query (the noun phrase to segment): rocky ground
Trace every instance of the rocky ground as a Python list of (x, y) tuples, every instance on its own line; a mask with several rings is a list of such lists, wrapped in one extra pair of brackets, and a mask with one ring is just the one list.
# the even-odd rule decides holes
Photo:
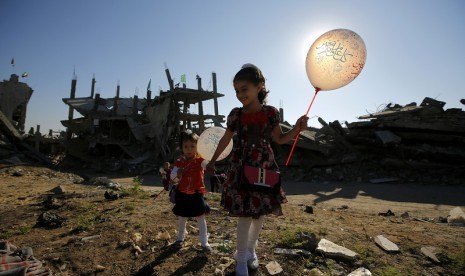
[[(110, 175), (106, 175), (111, 181), (100, 181), (75, 174), (56, 171), (43, 167), (25, 166), (1, 166), (0, 171), (0, 239), (6, 239), (18, 247), (31, 247), (35, 256), (51, 269), (55, 275), (213, 275), (217, 274), (234, 275), (233, 257), (236, 219), (227, 215), (220, 206), (219, 194), (211, 193), (206, 196), (213, 212), (206, 218), (213, 252), (206, 255), (200, 251), (195, 220), (189, 220), (187, 241), (183, 249), (177, 250), (169, 245), (175, 238), (176, 217), (171, 212), (172, 206), (165, 191), (161, 192), (161, 181), (158, 175), (145, 175), (138, 178)], [(289, 203), (284, 205), (285, 217), (267, 218), (259, 241), (258, 252), (261, 267), (251, 275), (271, 275), (267, 265), (275, 260), (283, 270), (280, 275), (346, 275), (360, 267), (365, 267), (374, 275), (465, 275), (465, 227), (448, 224), (446, 218), (450, 210), (458, 206), (464, 208), (465, 186), (406, 184), (312, 182), (285, 181), (284, 187), (288, 194)], [(310, 236), (327, 239), (359, 254), (359, 260), (350, 261), (331, 258), (315, 251)], [(388, 254), (373, 241), (377, 235), (382, 235), (397, 245), (401, 251)], [(275, 248), (304, 249), (312, 254), (294, 256), (274, 253)], [(436, 246), (438, 263), (421, 253), (421, 247)], [(104, 197), (106, 191), (118, 194), (119, 198), (112, 200)], [(120, 183), (122, 190), (114, 190), (109, 183)], [(60, 185), (62, 191), (50, 191)], [(390, 209), (393, 216), (385, 216)]]

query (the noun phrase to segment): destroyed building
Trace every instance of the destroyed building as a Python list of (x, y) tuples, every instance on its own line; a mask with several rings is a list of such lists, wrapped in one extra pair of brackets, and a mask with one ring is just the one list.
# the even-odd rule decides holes
[[(92, 79), (91, 94), (87, 97), (75, 97), (76, 79), (72, 80), (70, 97), (62, 99), (69, 107), (68, 120), (60, 121), (68, 129), (65, 142), (67, 153), (84, 161), (96, 163), (114, 160), (116, 169), (123, 165), (135, 166), (147, 160), (155, 160), (159, 161), (172, 160), (177, 153), (177, 138), (183, 129), (192, 129), (198, 133), (210, 126), (220, 126), (225, 121), (224, 116), (218, 114), (218, 98), (225, 96), (217, 91), (216, 78), (216, 73), (212, 73), (213, 91), (207, 91), (202, 88), (201, 78), (197, 76), (197, 89), (192, 89), (174, 84), (168, 69), (165, 70), (169, 85), (169, 90), (160, 92), (159, 96), (152, 98), (152, 92), (148, 88), (146, 98), (140, 98), (136, 95), (130, 98), (120, 98), (120, 85), (117, 86), (115, 98), (101, 98), (99, 93), (94, 94), (95, 78)], [(214, 109), (214, 114), (204, 114), (203, 106), (208, 101), (213, 101)], [(192, 104), (198, 106), (198, 113), (194, 113), (191, 108)], [(74, 118), (74, 111), (79, 112), (83, 117)]]
[(20, 131), (24, 131), (26, 119), (27, 107), (29, 101), (33, 93), (33, 89), (25, 83), (19, 82), (19, 76), (15, 74), (12, 74), (9, 80), (5, 80), (2, 82), (0, 82), (0, 115), (2, 119), (2, 123), (8, 128), (7, 124), (12, 124), (16, 130)]
[(19, 81), (19, 76), (13, 73), (8, 80), (0, 81), (0, 157), (10, 163), (17, 163), (32, 159), (34, 161), (46, 164), (50, 164), (48, 158), (40, 153), (39, 148), (43, 138), (38, 131), (36, 133), (34, 141), (28, 141), (29, 135), (24, 133), (27, 111), (27, 107), (34, 90), (25, 83)]

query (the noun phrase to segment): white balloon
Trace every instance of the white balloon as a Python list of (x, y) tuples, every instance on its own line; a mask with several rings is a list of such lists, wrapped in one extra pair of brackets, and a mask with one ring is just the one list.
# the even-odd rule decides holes
[(359, 75), (365, 64), (366, 58), (366, 49), (365, 44), (361, 37), (356, 33), (347, 29), (336, 29), (327, 32), (320, 36), (312, 45), (307, 53), (306, 62), (306, 69), (307, 75), (313, 87), (320, 90), (331, 90), (339, 88), (346, 85), (355, 79)]
[[(211, 127), (202, 132), (197, 142), (197, 151), (201, 154), (203, 158), (207, 160), (211, 160), (220, 140), (223, 136), (226, 130), (221, 127)], [(227, 146), (217, 159), (217, 161), (221, 160), (227, 157), (230, 153), (232, 149), (233, 145), (232, 138)]]

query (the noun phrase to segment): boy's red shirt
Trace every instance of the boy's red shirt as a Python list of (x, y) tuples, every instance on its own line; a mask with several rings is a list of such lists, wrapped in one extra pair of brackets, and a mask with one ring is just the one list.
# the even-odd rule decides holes
[(178, 191), (188, 194), (200, 193), (204, 194), (209, 192), (204, 185), (204, 168), (200, 165), (204, 159), (200, 157), (193, 158), (188, 160), (183, 155), (175, 161), (174, 166), (179, 169), (183, 169), (182, 176), (178, 184)]

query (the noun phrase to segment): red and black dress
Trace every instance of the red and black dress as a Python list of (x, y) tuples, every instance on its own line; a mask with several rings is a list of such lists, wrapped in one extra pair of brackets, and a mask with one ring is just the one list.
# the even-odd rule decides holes
[(274, 160), (274, 154), (271, 145), (272, 136), (271, 136), (273, 128), (279, 124), (279, 112), (274, 106), (263, 105), (260, 111), (252, 113), (246, 113), (242, 112), (242, 108), (234, 108), (227, 117), (227, 128), (231, 131), (237, 133), (233, 139), (234, 144), (229, 161), (229, 167), (228, 180), (225, 185), (222, 199), (222, 203), (231, 215), (257, 218), (262, 215), (282, 215), (282, 211), (281, 204), (287, 202), (286, 196), (282, 188), (278, 194), (272, 194), (238, 189), (236, 184), (238, 180), (240, 165), (241, 163), (257, 167), (276, 170), (277, 166)]

